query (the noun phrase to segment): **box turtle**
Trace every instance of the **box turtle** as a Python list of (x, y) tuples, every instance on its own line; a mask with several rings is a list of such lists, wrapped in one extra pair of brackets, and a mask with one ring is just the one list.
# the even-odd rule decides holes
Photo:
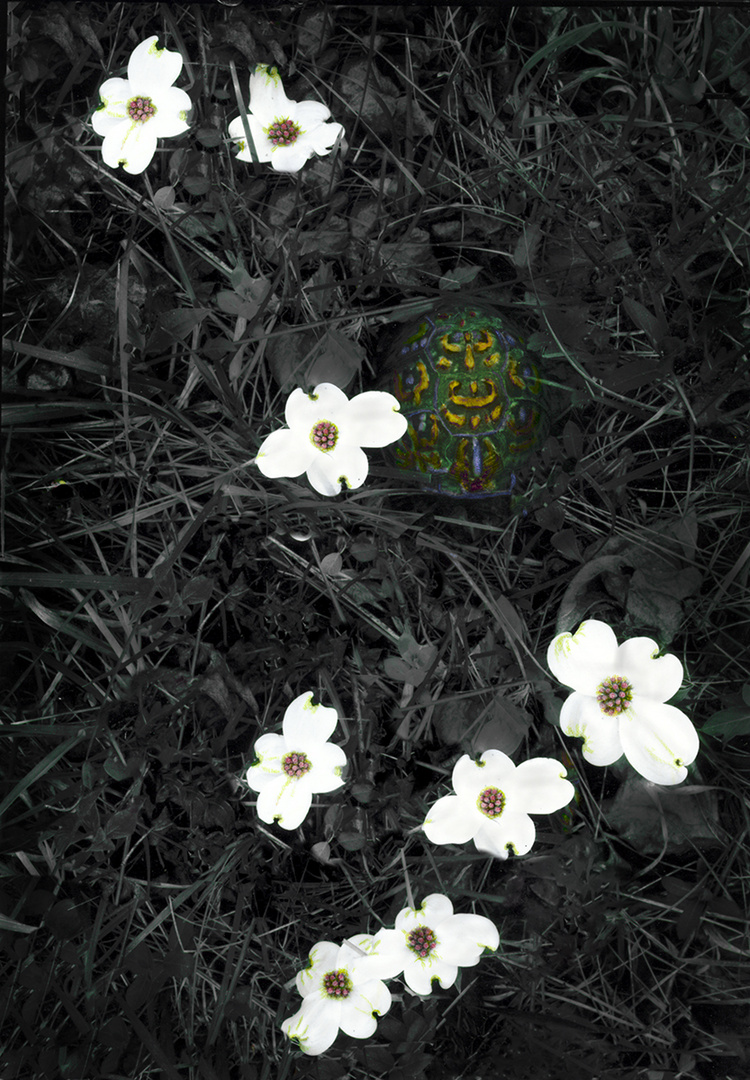
[(535, 358), (525, 346), (524, 341), (503, 317), (487, 308), (443, 305), (416, 320), (397, 335), (386, 368), (388, 375), (383, 387), (395, 395), (409, 424), (404, 437), (388, 449), (396, 465), (425, 489), (455, 497), (478, 498), (509, 494), (515, 483), (515, 472), (549, 432), (550, 406)]

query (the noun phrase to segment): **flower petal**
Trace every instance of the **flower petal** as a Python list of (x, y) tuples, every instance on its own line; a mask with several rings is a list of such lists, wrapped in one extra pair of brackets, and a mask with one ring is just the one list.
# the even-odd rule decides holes
[(619, 648), (614, 674), (622, 675), (630, 682), (639, 697), (643, 696), (661, 702), (666, 702), (676, 694), (683, 681), (683, 666), (676, 656), (669, 654), (658, 658), (654, 656), (659, 650), (658, 644), (648, 637), (637, 637), (625, 641)]
[(567, 774), (565, 768), (557, 760), (546, 758), (534, 758), (521, 763), (503, 787), (509, 808), (516, 812), (533, 813), (552, 813), (566, 806), (574, 796), (575, 790), (572, 784), (564, 778)]
[(312, 766), (308, 774), (309, 782), (314, 793), (326, 793), (336, 790), (342, 786), (345, 782), (341, 774), (347, 764), (347, 758), (343, 748), (334, 744), (316, 742), (305, 751)]
[(274, 146), (270, 159), (271, 165), (275, 171), (285, 173), (297, 172), (302, 168), (312, 155), (314, 149), (301, 137), (296, 143), (290, 146)]
[(136, 46), (128, 62), (128, 81), (132, 84), (134, 94), (144, 92), (142, 87), (147, 86), (152, 88), (160, 86), (164, 87), (169, 86), (176, 80), (182, 70), (183, 60), (180, 53), (157, 48), (156, 43), (159, 38), (155, 35)]
[(281, 79), (276, 68), (258, 64), (249, 80), (249, 108), (264, 126), (268, 126), (278, 116), (288, 115), (293, 110), (295, 103), (286, 96)]
[(454, 766), (451, 779), (455, 792), (461, 797), (474, 801), (482, 789), (492, 783), (504, 781), (515, 769), (512, 760), (502, 752), (494, 749), (483, 752), (478, 763), (468, 755), (463, 755)]
[(254, 745), (254, 750), (256, 757), (266, 759), (276, 759), (277, 768), (281, 766), (279, 760), (286, 750), (286, 742), (285, 738), (277, 733), (269, 732), (259, 736)]
[(386, 1014), (390, 1008), (392, 999), (390, 991), (382, 981), (373, 980), (354, 986), (350, 995), (340, 1003), (339, 1027), (349, 1036), (361, 1039), (373, 1035), (377, 1027), (377, 1021), (373, 1013)]
[(400, 413), (398, 400), (389, 393), (378, 391), (370, 391), (359, 394), (350, 400), (347, 418), (347, 425), (354, 428), (357, 434), (356, 442), (363, 447), (383, 447), (398, 440), (406, 431), (408, 424), (405, 416)]
[(304, 1001), (301, 1009), (293, 1016), (282, 1022), (281, 1029), (289, 1038), (297, 1040), (303, 1052), (312, 1056), (321, 1054), (328, 1050), (335, 1040), (339, 1031), (339, 1003), (320, 998), (315, 1000), (309, 998)]
[(378, 947), (374, 935), (358, 934), (346, 938), (341, 944), (336, 967), (345, 967), (354, 983), (359, 984), (366, 983), (374, 979), (385, 978), (374, 970), (370, 962), (371, 957)]
[(569, 696), (563, 705), (560, 716), (560, 726), (562, 731), (569, 736), (583, 738), (582, 754), (592, 765), (603, 766), (614, 763), (623, 753), (617, 719), (603, 713), (596, 699), (584, 694), (576, 692)]
[(447, 962), (462, 967), (475, 965), (485, 949), (496, 950), (499, 945), (499, 932), (491, 920), (483, 916), (470, 913), (462, 913), (454, 915), (442, 923), (439, 930), (439, 950), (441, 958)]
[(465, 843), (473, 837), (482, 823), (482, 815), (466, 798), (453, 795), (447, 795), (437, 800), (429, 810), (422, 827), (425, 834), (432, 843), (439, 845)]
[(481, 755), (478, 767), (482, 770), (480, 774), (481, 785), (479, 791), (490, 784), (504, 785), (514, 773), (516, 767), (508, 755), (496, 749), (488, 749)]
[[(118, 168), (121, 159), (123, 143), (131, 130), (132, 122), (128, 119), (116, 119), (112, 117), (110, 123), (110, 118), (106, 118), (97, 126), (103, 129), (96, 132), (104, 137), (101, 149), (103, 159), (106, 164), (113, 168)], [(92, 117), (92, 125), (95, 118)]]
[(255, 459), (255, 464), (264, 475), (270, 478), (298, 476), (305, 472), (316, 451), (309, 438), (303, 438), (298, 430), (280, 429), (271, 433), (262, 443)]
[(297, 988), (302, 997), (305, 997), (321, 985), (323, 976), (326, 972), (339, 966), (338, 961), (341, 946), (330, 941), (320, 941), (311, 949), (308, 955), (308, 966), (298, 972), (295, 979)]
[(130, 120), (126, 117), (116, 116), (109, 113), (104, 110), (100, 110), (91, 116), (91, 123), (94, 130), (97, 134), (103, 137), (109, 134), (113, 131), (120, 125), (130, 125)]
[(148, 126), (157, 137), (173, 137), (187, 131), (189, 127), (186, 117), (192, 108), (192, 102), (189, 96), (185, 91), (175, 87), (170, 86), (157, 89), (152, 95), (152, 101), (156, 109), (156, 115), (145, 122), (144, 126)]
[(395, 977), (404, 970), (404, 965), (410, 960), (413, 955), (406, 945), (404, 934), (400, 930), (383, 928), (374, 935), (371, 947), (368, 949), (367, 956), (358, 961), (356, 967), (357, 975), (367, 979), (383, 979)]
[(642, 776), (654, 783), (672, 785), (682, 782), (687, 776), (686, 766), (694, 761), (699, 749), (699, 737), (690, 719), (678, 709), (669, 705), (638, 698), (619, 718), (620, 726), (620, 737), (625, 754), (630, 763)]
[(420, 926), (427, 925), (435, 931), (442, 921), (451, 917), (453, 913), (453, 905), (449, 898), (443, 894), (434, 893), (427, 896), (419, 908), (406, 908), (399, 912), (395, 921), (396, 930), (407, 932)]
[(431, 955), (423, 961), (416, 957), (413, 958), (413, 962), (404, 968), (404, 980), (413, 991), (421, 996), (429, 996), (432, 992), (432, 980), (437, 978), (442, 988), (448, 988), (454, 984), (459, 968)]
[(359, 963), (364, 959), (364, 955), (373, 947), (374, 936), (365, 934), (359, 934), (347, 938), (340, 944), (338, 956), (335, 966), (339, 968), (347, 968), (354, 982), (370, 981), (368, 979), (357, 979), (354, 973)]
[(308, 100), (293, 104), (290, 117), (307, 135), (312, 130), (321, 126), (331, 115), (330, 110), (324, 103), (313, 100)]
[(363, 934), (357, 934), (347, 938), (340, 944), (340, 957), (345, 957), (345, 965), (350, 968), (365, 957), (361, 954), (368, 953), (374, 946), (375, 939), (373, 935)]
[[(259, 162), (270, 162), (274, 147), (263, 131), (262, 127), (255, 117), (248, 113), (247, 120), (257, 157)], [(236, 155), (239, 160), (252, 162), (253, 160), (250, 150), (246, 144), (246, 137), (241, 117), (237, 117), (231, 121), (228, 127), (228, 132), (231, 138), (242, 144)]]
[(258, 815), (262, 821), (270, 824), (277, 820), (279, 825), (286, 830), (296, 829), (305, 820), (312, 803), (312, 789), (304, 776), (295, 780), (283, 774), (258, 793), (256, 805)]
[(282, 727), (285, 739), (291, 744), (308, 746), (313, 742), (326, 742), (334, 732), (339, 719), (337, 711), (333, 708), (313, 703), (314, 691), (309, 691), (301, 694), (290, 703), (285, 712)]
[(305, 137), (307, 145), (318, 155), (323, 156), (330, 152), (340, 135), (343, 136), (344, 130), (343, 125), (333, 122), (329, 122), (321, 125), (309, 131)]
[(524, 855), (532, 848), (536, 835), (535, 825), (527, 814), (504, 811), (498, 818), (486, 819), (474, 837), (474, 843), (477, 849), (503, 859), (508, 857), (508, 845), (511, 845), (515, 855)]
[(104, 136), (101, 150), (103, 159), (108, 166), (115, 168), (121, 164), (126, 172), (135, 175), (143, 172), (150, 162), (156, 149), (157, 138), (149, 129), (148, 124), (140, 124), (124, 121)]
[(307, 470), (307, 477), (312, 487), (322, 495), (331, 496), (339, 493), (343, 481), (352, 490), (360, 487), (368, 475), (369, 465), (366, 454), (356, 445), (341, 442), (331, 451), (324, 453), (316, 453)]
[(606, 624), (597, 620), (587, 620), (581, 624), (575, 634), (565, 633), (558, 635), (549, 646), (547, 654), (547, 663), (554, 676), (562, 683), (584, 693), (593, 693), (599, 682), (608, 675), (616, 672), (614, 666), (617, 656), (617, 640), (613, 630)]
[(103, 126), (105, 121), (120, 120), (130, 120), (127, 110), (127, 102), (132, 96), (129, 81), (119, 78), (112, 78), (104, 82), (98, 92), (104, 107), (93, 113), (91, 122), (94, 129), (100, 135), (107, 134), (111, 127)]
[(257, 791), (261, 790), (266, 787), (269, 781), (281, 775), (281, 759), (287, 749), (287, 744), (283, 737), (273, 733), (268, 733), (259, 737), (254, 746), (253, 751), (259, 763), (249, 766), (246, 775), (246, 779), (250, 787)]
[(338, 387), (330, 383), (321, 383), (314, 388), (311, 395), (299, 388), (295, 389), (288, 397), (285, 408), (285, 420), (290, 429), (297, 430), (308, 440), (313, 427), (322, 420), (329, 420), (340, 428), (346, 425), (349, 403), (346, 394)]

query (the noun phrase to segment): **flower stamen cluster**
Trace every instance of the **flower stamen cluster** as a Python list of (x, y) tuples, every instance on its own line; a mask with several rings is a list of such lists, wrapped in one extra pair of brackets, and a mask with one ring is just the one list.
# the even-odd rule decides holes
[(502, 814), (506, 801), (504, 793), (497, 788), (493, 787), (488, 787), (481, 792), (478, 801), (479, 810), (489, 818), (497, 818)]
[(299, 137), (302, 133), (302, 129), (292, 120), (287, 118), (275, 120), (266, 130), (267, 137), (274, 146), (291, 146)]
[(613, 675), (601, 682), (597, 688), (596, 697), (602, 712), (609, 716), (614, 716), (618, 715), (628, 708), (632, 701), (633, 693), (632, 688), (627, 680), (617, 675)]
[(137, 96), (129, 100), (127, 106), (127, 111), (130, 118), (135, 122), (142, 123), (156, 115), (156, 109), (151, 98), (143, 96)]
[(327, 420), (320, 420), (313, 428), (311, 432), (311, 440), (318, 449), (324, 451), (330, 451), (335, 447), (338, 437), (338, 431), (335, 424)]
[(287, 776), (292, 779), (296, 779), (306, 774), (311, 769), (311, 763), (304, 753), (291, 752), (284, 757), (282, 761), (282, 767)]
[(330, 971), (323, 976), (322, 985), (325, 992), (330, 998), (346, 998), (352, 993), (352, 982), (344, 968), (336, 971)]
[(425, 926), (420, 926), (411, 931), (407, 937), (407, 946), (420, 957), (424, 958), (434, 951), (437, 946), (437, 939), (432, 929)]

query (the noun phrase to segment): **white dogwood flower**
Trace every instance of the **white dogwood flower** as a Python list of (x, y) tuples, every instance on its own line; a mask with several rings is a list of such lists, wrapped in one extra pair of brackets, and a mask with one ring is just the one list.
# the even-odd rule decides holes
[(699, 749), (698, 735), (691, 721), (681, 710), (665, 703), (679, 691), (683, 677), (682, 663), (673, 655), (658, 656), (659, 647), (651, 638), (635, 637), (618, 646), (616, 634), (605, 622), (587, 619), (574, 634), (562, 633), (549, 645), (547, 660), (550, 670), (559, 681), (574, 690), (562, 706), (559, 725), (566, 734), (583, 738), (583, 755), (592, 764), (602, 766), (612, 764), (624, 753), (631, 765), (650, 782), (666, 785), (679, 784), (688, 775), (686, 766), (694, 761)]
[(256, 463), (266, 477), (296, 477), (305, 472), (313, 488), (322, 495), (331, 496), (339, 494), (343, 481), (351, 489), (360, 487), (367, 477), (369, 465), (362, 447), (382, 447), (399, 439), (407, 429), (407, 419), (400, 413), (398, 400), (388, 392), (368, 391), (349, 400), (344, 392), (331, 383), (320, 383), (310, 395), (298, 388), (291, 393), (286, 403), (285, 416), (288, 428), (275, 431), (264, 440), (257, 454)]
[(288, 707), (282, 723), (282, 735), (270, 733), (262, 735), (255, 744), (254, 750), (257, 761), (247, 769), (246, 780), (250, 787), (258, 793), (257, 809), (260, 819), (269, 824), (276, 820), (281, 827), (288, 830), (296, 829), (304, 820), (311, 806), (313, 794), (333, 791), (344, 784), (341, 774), (347, 760), (342, 747), (328, 743), (339, 718), (335, 709), (312, 704), (313, 692), (300, 694)]
[(339, 945), (326, 941), (318, 942), (310, 952), (308, 966), (296, 975), (296, 985), (304, 1000), (299, 1011), (280, 1025), (288, 1037), (296, 1040), (307, 1055), (320, 1055), (332, 1045), (340, 1029), (352, 1037), (362, 1039), (373, 1035), (377, 1026), (375, 1014), (382, 1015), (388, 1012), (391, 1004), (391, 994), (386, 985), (362, 966), (373, 939), (368, 935), (358, 935)]
[[(335, 122), (326, 122), (331, 114), (327, 106), (315, 100), (296, 102), (287, 98), (278, 71), (265, 65), (258, 65), (249, 81), (249, 112), (246, 118), (259, 162), (269, 162), (277, 172), (297, 172), (313, 154), (327, 155), (344, 129), (342, 125)], [(237, 117), (228, 125), (229, 136), (239, 144), (238, 159), (249, 162), (253, 160), (246, 138), (242, 117)]]
[(429, 995), (432, 989), (432, 980), (437, 979), (443, 988), (453, 986), (460, 967), (476, 966), (485, 949), (496, 950), (499, 944), (499, 932), (489, 918), (474, 914), (454, 914), (452, 903), (446, 895), (436, 893), (428, 896), (419, 908), (404, 908), (395, 919), (395, 929), (383, 929), (375, 934), (360, 967), (362, 973), (381, 978), (390, 978), (403, 973), (405, 982), (416, 994)]
[(104, 106), (94, 113), (91, 120), (93, 128), (104, 140), (101, 149), (104, 162), (114, 169), (121, 163), (127, 173), (136, 174), (143, 172), (152, 159), (159, 138), (179, 135), (188, 129), (187, 116), (193, 104), (185, 91), (172, 85), (179, 75), (183, 64), (182, 54), (155, 47), (158, 39), (155, 35), (135, 47), (128, 63), (128, 79), (114, 78), (105, 81), (98, 92)]
[(530, 759), (516, 767), (507, 755), (495, 748), (484, 752), (478, 762), (464, 754), (455, 764), (452, 775), (452, 782), (455, 794), (442, 797), (430, 809), (422, 827), (429, 840), (437, 844), (460, 844), (472, 839), (477, 849), (503, 859), (507, 858), (511, 847), (517, 856), (525, 854), (532, 848), (536, 834), (535, 826), (529, 815), (555, 812), (568, 804), (574, 796), (574, 786), (565, 779), (566, 770), (557, 760), (545, 758)]

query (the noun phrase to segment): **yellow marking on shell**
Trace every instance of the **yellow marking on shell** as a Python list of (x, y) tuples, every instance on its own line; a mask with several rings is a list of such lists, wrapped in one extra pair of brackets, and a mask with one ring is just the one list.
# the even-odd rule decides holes
[(450, 370), (452, 366), (452, 362), (449, 358), (445, 357), (440, 357), (436, 364), (436, 366), (442, 369)]
[(486, 382), (485, 384), (489, 389), (484, 394), (480, 394), (477, 382), (471, 382), (469, 388), (472, 396), (455, 393), (461, 384), (458, 382), (452, 382), (449, 387), (449, 395), (450, 399), (453, 404), (472, 408), (481, 407), (488, 405), (495, 401), (497, 394), (496, 388), (492, 383)]
[(398, 391), (401, 400), (406, 400), (411, 397), (415, 405), (420, 405), (422, 392), (429, 386), (429, 378), (426, 367), (423, 362), (419, 361), (416, 365), (417, 371), (419, 375), (419, 381), (415, 386), (404, 388), (403, 381), (401, 375), (397, 375)]
[(483, 352), (490, 348), (492, 348), (494, 344), (494, 338), (490, 332), (486, 330), (483, 330), (479, 332), (483, 336), (476, 342), (475, 347), (478, 352)]
[(462, 439), (457, 447), (456, 456), (456, 464), (454, 468), (455, 471), (464, 472), (468, 470), (467, 451), (470, 444), (468, 439)]
[(448, 421), (456, 426), (463, 426), (466, 420), (466, 416), (462, 414), (455, 414), (446, 409), (445, 412), (445, 416)]
[(488, 357), (484, 357), (482, 362), (485, 367), (493, 367), (497, 365), (500, 361), (500, 355), (497, 351)]
[(446, 334), (441, 337), (441, 345), (443, 349), (449, 352), (458, 352), (461, 350), (461, 346), (458, 344), (451, 344), (448, 339), (448, 335)]
[(525, 383), (522, 377), (518, 375), (518, 364), (516, 360), (512, 359), (509, 361), (508, 374), (509, 379), (518, 387), (522, 389), (525, 388)]
[(470, 421), (472, 428), (476, 429), (481, 422), (481, 417), (475, 414), (471, 416)]

